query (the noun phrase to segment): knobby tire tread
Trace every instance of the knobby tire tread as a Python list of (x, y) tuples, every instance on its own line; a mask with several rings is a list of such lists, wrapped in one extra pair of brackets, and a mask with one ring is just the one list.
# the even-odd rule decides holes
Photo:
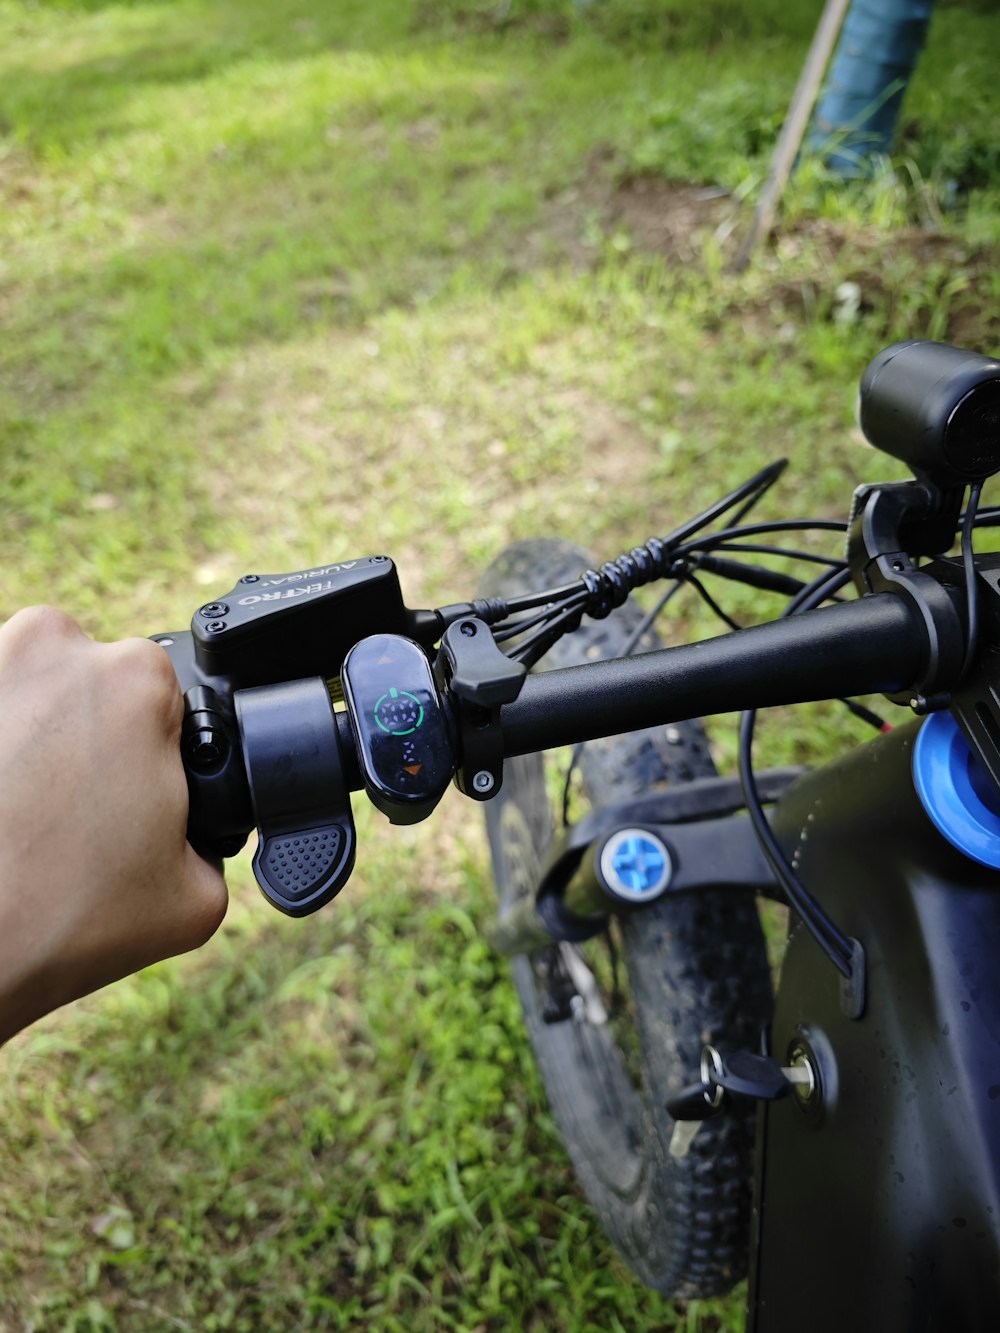
[[(643, 1282), (674, 1297), (687, 1299), (724, 1293), (745, 1275), (748, 1249), (754, 1122), (752, 1111), (705, 1122), (683, 1161), (668, 1156), (673, 1122), (663, 1107), (668, 1096), (698, 1078), (701, 1049), (707, 1040), (725, 1050), (756, 1048), (771, 1007), (771, 986), (763, 936), (753, 896), (730, 888), (671, 896), (620, 921), (621, 944), (638, 1040), (642, 1093), (634, 1091), (609, 1031), (572, 1020), (545, 1024), (538, 979), (561, 946), (511, 960), (529, 1035), (554, 1113), (579, 1180), (613, 1242)], [(587, 743), (578, 764), (591, 806), (608, 804), (716, 772), (701, 722), (690, 721)], [(501, 909), (514, 893), (524, 892), (543, 857), (559, 813), (546, 798), (541, 755), (507, 761), (502, 791), (485, 808)], [(542, 539), (510, 546), (487, 571), (480, 588), (486, 596), (507, 596), (567, 583), (592, 563), (586, 551), (564, 540)], [(620, 656), (642, 613), (628, 602), (603, 621), (589, 621), (554, 645), (537, 670)], [(650, 633), (636, 651), (659, 646)]]

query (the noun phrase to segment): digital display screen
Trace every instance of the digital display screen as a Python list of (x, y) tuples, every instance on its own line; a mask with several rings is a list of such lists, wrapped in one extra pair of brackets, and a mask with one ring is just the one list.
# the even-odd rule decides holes
[(437, 802), (453, 775), (454, 759), (446, 722), (427, 656), (419, 646), (401, 635), (375, 635), (356, 644), (345, 661), (341, 678), (358, 745), (358, 757), (365, 785), (374, 803), (396, 822), (412, 822), (426, 816)]

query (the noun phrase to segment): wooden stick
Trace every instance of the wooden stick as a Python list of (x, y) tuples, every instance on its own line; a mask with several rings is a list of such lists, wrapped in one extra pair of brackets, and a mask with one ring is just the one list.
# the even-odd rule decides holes
[(733, 266), (733, 272), (738, 274), (744, 271), (758, 242), (770, 232), (778, 204), (790, 174), (818, 94), (821, 83), (851, 0), (827, 0), (774, 151), (770, 170), (754, 215), (748, 236)]

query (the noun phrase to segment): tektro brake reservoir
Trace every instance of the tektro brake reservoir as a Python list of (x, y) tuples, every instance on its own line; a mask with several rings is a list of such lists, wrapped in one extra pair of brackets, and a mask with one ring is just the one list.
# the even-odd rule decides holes
[(927, 814), (940, 833), (962, 853), (988, 867), (1000, 870), (1000, 794), (994, 788), (990, 777), (950, 713), (943, 711), (928, 716), (919, 730), (913, 754), (913, 773), (916, 790)]

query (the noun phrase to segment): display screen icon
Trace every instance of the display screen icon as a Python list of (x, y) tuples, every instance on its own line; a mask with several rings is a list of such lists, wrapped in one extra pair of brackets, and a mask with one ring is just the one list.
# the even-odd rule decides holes
[(424, 709), (418, 697), (410, 692), (392, 687), (377, 700), (374, 709), (375, 721), (382, 731), (392, 736), (406, 736), (416, 731), (424, 721)]

